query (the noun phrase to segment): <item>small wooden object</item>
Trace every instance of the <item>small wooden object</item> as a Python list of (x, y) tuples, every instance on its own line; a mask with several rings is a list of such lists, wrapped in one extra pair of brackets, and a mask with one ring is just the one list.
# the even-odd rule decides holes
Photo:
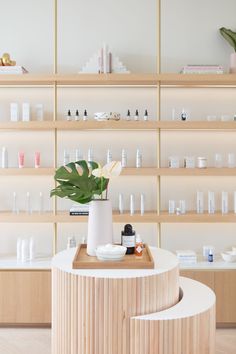
[(144, 244), (143, 257), (136, 257), (135, 254), (129, 255), (125, 255), (123, 259), (119, 261), (104, 261), (98, 260), (96, 256), (88, 256), (86, 251), (87, 245), (85, 244), (79, 244), (77, 251), (73, 260), (72, 267), (74, 269), (154, 269), (154, 261), (148, 245)]

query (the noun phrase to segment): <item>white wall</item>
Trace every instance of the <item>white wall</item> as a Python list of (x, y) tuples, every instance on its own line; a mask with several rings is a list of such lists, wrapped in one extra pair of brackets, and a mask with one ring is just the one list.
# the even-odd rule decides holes
[[(132, 72), (156, 72), (157, 14), (156, 0), (99, 0), (58, 0), (58, 56), (59, 72), (78, 72), (91, 55), (95, 53), (105, 40), (114, 52)], [(162, 0), (161, 38), (162, 42), (162, 72), (178, 72), (183, 65), (190, 63), (220, 63), (228, 71), (228, 60), (231, 49), (218, 32), (219, 27), (224, 26), (235, 29), (236, 2), (232, 0), (221, 1), (217, 0)], [(10, 52), (13, 59), (33, 73), (53, 72), (53, 0), (13, 0), (9, 2), (0, 0), (0, 55), (4, 52)], [(63, 119), (67, 109), (71, 108), (73, 112), (78, 108), (82, 112), (86, 107), (91, 117), (95, 111), (119, 111), (123, 116), (129, 107), (133, 113), (137, 107), (142, 113), (147, 107), (151, 119), (156, 119), (156, 90), (152, 88), (60, 88), (59, 93), (58, 119)], [(127, 149), (130, 167), (134, 165), (134, 155), (137, 146), (143, 150), (144, 166), (155, 166), (157, 141), (155, 133), (119, 132), (61, 132), (58, 137), (59, 147), (58, 151), (59, 163), (62, 163), (63, 148), (68, 148), (73, 154), (76, 147), (81, 147), (85, 157), (89, 146), (94, 147), (96, 160), (104, 162), (106, 149), (111, 147), (114, 158), (119, 158), (122, 147)], [(193, 120), (205, 119), (208, 114), (222, 115), (235, 113), (235, 89), (175, 89), (167, 88), (162, 90), (161, 110), (163, 119), (171, 119), (172, 107), (179, 113), (183, 107), (188, 110)], [(175, 153), (181, 156), (188, 154), (207, 154), (212, 165), (214, 152), (222, 152), (225, 156), (229, 152), (236, 152), (235, 133), (181, 132), (162, 133), (162, 166), (166, 166), (168, 156)], [(209, 225), (162, 225), (162, 236), (163, 246), (170, 249), (192, 247), (199, 250), (203, 243), (214, 243), (220, 250), (233, 244), (235, 227), (231, 224)], [(53, 156), (52, 134), (48, 132), (0, 132), (0, 147), (6, 145), (9, 151), (10, 166), (16, 166), (18, 149), (23, 149), (27, 155), (26, 166), (32, 166), (33, 152), (40, 149), (42, 156), (42, 166), (52, 166)], [(30, 181), (25, 177), (1, 177), (0, 196), (0, 210), (10, 210), (12, 206), (12, 191), (16, 190), (20, 196), (19, 206), (24, 210), (24, 195), (29, 189), (32, 194), (33, 208), (37, 208), (39, 190), (45, 193), (45, 209), (52, 207), (48, 196), (53, 180), (49, 178), (30, 177)], [(0, 121), (9, 121), (9, 102), (31, 102), (34, 118), (34, 108), (36, 103), (44, 103), (45, 119), (52, 120), (52, 89), (12, 88), (1, 88), (0, 93)], [(3, 244), (2, 250), (9, 253), (14, 252), (16, 236), (36, 235), (39, 251), (46, 254), (51, 252), (52, 225), (26, 225), (16, 226), (1, 224), (0, 240)], [(193, 177), (188, 179), (176, 178), (162, 178), (162, 205), (166, 210), (168, 198), (185, 198), (192, 209), (194, 203), (194, 196), (199, 184), (205, 192), (213, 185), (208, 178), (197, 179)], [(150, 209), (156, 208), (156, 178), (122, 177), (112, 187), (111, 200), (117, 209), (117, 195), (121, 190), (125, 193), (128, 206), (128, 196), (131, 190), (138, 197), (141, 191), (145, 192), (147, 199), (146, 207)], [(86, 234), (86, 224), (62, 224), (58, 226), (59, 234), (59, 249), (65, 248), (67, 236), (75, 235), (79, 239)], [(135, 228), (146, 241), (156, 245), (156, 225), (135, 224)], [(213, 183), (216, 191), (236, 189), (234, 179), (216, 178)], [(60, 200), (59, 209), (65, 209), (72, 203)], [(122, 225), (115, 225), (115, 235), (118, 240)]]

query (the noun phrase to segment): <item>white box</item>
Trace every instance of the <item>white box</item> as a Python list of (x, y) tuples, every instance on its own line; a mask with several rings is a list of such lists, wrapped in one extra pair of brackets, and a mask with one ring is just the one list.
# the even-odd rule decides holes
[(19, 121), (19, 117), (18, 104), (16, 103), (11, 103), (10, 106), (10, 115), (11, 121), (15, 122)]
[(22, 121), (30, 121), (30, 104), (28, 103), (23, 103), (22, 106)]

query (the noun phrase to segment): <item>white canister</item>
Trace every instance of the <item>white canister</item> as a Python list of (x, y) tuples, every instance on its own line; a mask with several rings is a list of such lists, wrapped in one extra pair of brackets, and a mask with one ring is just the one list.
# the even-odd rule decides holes
[(207, 166), (207, 158), (205, 157), (198, 157), (197, 160), (197, 167), (200, 168), (206, 168)]
[(29, 258), (29, 243), (27, 239), (23, 239), (21, 245), (21, 261), (23, 262), (27, 262), (27, 261)]

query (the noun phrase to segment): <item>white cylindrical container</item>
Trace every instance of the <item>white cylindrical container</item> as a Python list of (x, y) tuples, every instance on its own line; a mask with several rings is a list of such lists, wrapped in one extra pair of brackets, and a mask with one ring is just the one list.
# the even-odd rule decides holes
[(169, 214), (174, 214), (175, 212), (175, 201), (173, 200), (169, 200), (168, 206), (168, 210)]
[(140, 195), (140, 211), (141, 215), (144, 215), (145, 211), (145, 197), (143, 193)]
[(101, 200), (92, 200), (89, 205), (88, 229), (87, 248), (87, 254), (91, 256), (96, 256), (95, 249), (100, 245), (113, 244), (113, 235), (112, 212), (112, 206), (110, 200)]
[(211, 191), (208, 191), (208, 213), (210, 214), (214, 214), (215, 212), (215, 193)]
[(175, 156), (170, 156), (168, 159), (168, 164), (169, 168), (180, 168), (180, 161), (179, 157)]
[(184, 167), (187, 168), (195, 168), (195, 157), (193, 156), (188, 156), (190, 157), (185, 157), (184, 160)]
[(76, 161), (84, 160), (83, 159), (83, 155), (81, 149), (79, 149), (79, 148), (75, 150), (75, 155)]
[(235, 160), (235, 154), (233, 153), (228, 153), (228, 157), (227, 161), (228, 160), (227, 162), (228, 168), (235, 168), (236, 165)]
[(130, 197), (130, 215), (134, 215), (135, 211), (135, 199), (133, 194), (131, 194)]
[(202, 191), (197, 191), (197, 197), (196, 208), (197, 214), (202, 214), (204, 211), (204, 195)]
[(123, 214), (124, 210), (124, 203), (123, 194), (119, 193), (119, 213), (122, 214)]
[(198, 157), (197, 160), (197, 167), (200, 168), (206, 168), (207, 166), (207, 158), (205, 157)]
[(234, 191), (234, 213), (236, 213), (236, 191)]
[(2, 147), (2, 168), (8, 168), (8, 152), (6, 148), (7, 147)]
[(43, 198), (43, 194), (41, 191), (39, 194), (39, 212), (40, 214), (44, 212)]
[(179, 206), (180, 212), (181, 214), (185, 214), (186, 212), (186, 201), (184, 200), (180, 200), (179, 202)]
[(32, 212), (31, 205), (31, 201), (30, 194), (28, 191), (26, 194), (26, 212), (29, 214), (33, 213)]
[(66, 165), (70, 162), (70, 153), (66, 150), (64, 150), (64, 156), (63, 154), (64, 158), (63, 164)]
[(125, 149), (122, 149), (121, 163), (122, 167), (122, 168), (127, 167), (127, 154)]
[(136, 154), (136, 168), (141, 168), (142, 166), (142, 154), (140, 150), (141, 149), (137, 149)]
[(93, 149), (91, 148), (89, 148), (88, 151), (88, 162), (94, 161)]
[(30, 238), (29, 247), (29, 260), (32, 261), (35, 259), (35, 243), (33, 237)]
[(107, 164), (111, 162), (112, 162), (112, 153), (110, 149), (108, 149), (107, 152), (106, 158), (106, 162)]
[(21, 261), (23, 262), (27, 262), (27, 261), (29, 258), (29, 243), (27, 239), (23, 239), (21, 245)]
[(18, 238), (17, 241), (17, 251), (16, 249), (17, 257), (17, 261), (20, 261), (21, 259), (21, 252), (22, 242), (21, 238)]
[(222, 214), (227, 214), (228, 212), (228, 192), (222, 191), (221, 196), (221, 208)]
[(14, 213), (18, 213), (17, 200), (17, 193), (15, 192), (13, 192), (13, 203), (12, 212)]
[(222, 154), (218, 153), (216, 153), (215, 156), (215, 167), (218, 168), (222, 168), (223, 166), (223, 161)]

